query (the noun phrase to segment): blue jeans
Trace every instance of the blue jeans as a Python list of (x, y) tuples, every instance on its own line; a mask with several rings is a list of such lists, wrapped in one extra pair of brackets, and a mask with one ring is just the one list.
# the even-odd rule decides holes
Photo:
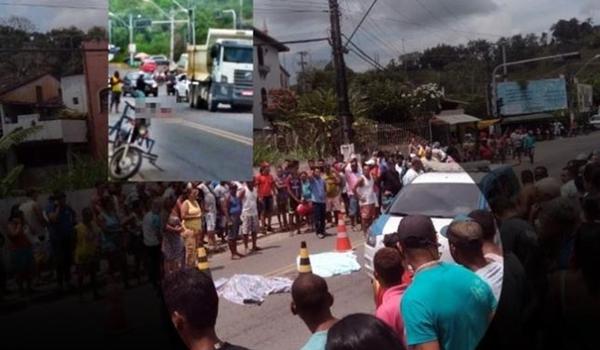
[(326, 209), (326, 203), (323, 203), (313, 202), (313, 211), (314, 223), (317, 235), (321, 234), (325, 234)]

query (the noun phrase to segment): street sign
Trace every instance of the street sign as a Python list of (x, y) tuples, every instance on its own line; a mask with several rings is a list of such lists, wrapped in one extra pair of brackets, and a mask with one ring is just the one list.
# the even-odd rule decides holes
[(128, 52), (131, 53), (136, 53), (136, 44), (134, 43), (132, 43), (128, 45)]
[(344, 161), (346, 162), (350, 161), (352, 154), (354, 154), (354, 144), (344, 144), (340, 146), (340, 152), (343, 156), (344, 157)]
[(497, 98), (503, 102), (500, 108), (500, 114), (506, 116), (513, 115), (537, 113), (567, 109), (567, 95), (565, 79), (544, 79), (542, 80), (533, 80), (521, 83), (517, 82), (502, 82), (497, 84)]

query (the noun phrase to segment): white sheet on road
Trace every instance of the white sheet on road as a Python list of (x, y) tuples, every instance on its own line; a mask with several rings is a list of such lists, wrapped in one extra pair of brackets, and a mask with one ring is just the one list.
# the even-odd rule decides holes
[(260, 304), (264, 301), (265, 297), (271, 294), (282, 293), (287, 293), (291, 291), (292, 280), (288, 278), (278, 277), (266, 277), (258, 275), (237, 274), (229, 278), (221, 278), (215, 281), (215, 286), (220, 297), (222, 297), (234, 303), (243, 305), (248, 304)]
[[(357, 260), (355, 253), (351, 251), (347, 252), (328, 252), (316, 254), (309, 254), (309, 257), (313, 273), (324, 278), (331, 277), (337, 275), (345, 275), (360, 270), (360, 266)], [(295, 264), (299, 265), (299, 256)]]

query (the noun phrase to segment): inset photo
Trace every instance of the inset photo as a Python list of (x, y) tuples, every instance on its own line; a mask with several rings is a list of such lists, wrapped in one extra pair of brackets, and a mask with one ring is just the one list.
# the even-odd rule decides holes
[(251, 112), (253, 104), (253, 1), (189, 1), (185, 2), (152, 0), (138, 1), (110, 0), (108, 25), (110, 40), (108, 85), (110, 89), (109, 124), (108, 138), (109, 146), (108, 165), (110, 181), (190, 181), (200, 178), (220, 181), (252, 177), (253, 122)]
[(0, 199), (33, 188), (51, 192), (56, 189), (74, 189), (94, 186), (94, 182), (106, 178), (106, 126), (109, 89), (106, 85), (107, 64), (106, 57), (108, 47), (106, 25), (106, 2), (95, 0), (83, 4), (73, 1), (63, 2), (65, 7), (46, 2), (37, 4), (12, 1), (0, 3)]

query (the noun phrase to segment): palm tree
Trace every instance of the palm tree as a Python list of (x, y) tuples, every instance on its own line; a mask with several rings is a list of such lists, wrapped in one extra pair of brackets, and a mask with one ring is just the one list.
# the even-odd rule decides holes
[[(36, 133), (43, 127), (41, 126), (34, 126), (26, 129), (20, 128), (16, 129), (9, 133), (0, 137), (0, 159), (4, 159), (4, 158), (11, 148), (17, 145)], [(21, 173), (24, 167), (23, 165), (18, 165), (8, 170), (8, 173), (0, 178), (0, 198), (10, 195), (14, 189), (14, 185), (16, 184)]]

